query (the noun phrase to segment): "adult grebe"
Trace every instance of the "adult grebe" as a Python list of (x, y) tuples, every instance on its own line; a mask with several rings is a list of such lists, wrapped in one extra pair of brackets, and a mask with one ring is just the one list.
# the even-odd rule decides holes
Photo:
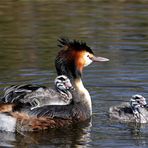
[(146, 100), (143, 96), (139, 95), (133, 95), (132, 98), (131, 98), (129, 103), (127, 102), (122, 103), (119, 105), (110, 107), (109, 111), (109, 115), (111, 119), (116, 120), (122, 122), (129, 122), (144, 123), (148, 123), (148, 109), (147, 105)]
[(11, 131), (15, 131), (15, 129), (23, 131), (30, 131), (51, 128), (58, 127), (62, 127), (70, 124), (73, 123), (84, 121), (90, 118), (92, 114), (92, 110), (91, 99), (89, 93), (85, 88), (83, 85), (81, 78), (82, 71), (84, 67), (88, 65), (94, 61), (109, 61), (109, 59), (101, 57), (95, 57), (93, 52), (86, 44), (86, 43), (75, 41), (70, 41), (67, 39), (63, 39), (63, 38), (59, 40), (60, 44), (59, 46), (63, 48), (62, 49), (58, 54), (56, 58), (55, 63), (58, 75), (64, 75), (69, 76), (67, 77), (71, 79), (71, 81), (74, 86), (75, 90), (73, 94), (73, 102), (68, 105), (47, 105), (30, 110), (32, 109), (26, 105), (19, 105), (19, 103), (15, 102), (11, 104), (8, 104), (9, 102), (0, 105), (0, 110), (1, 112), (6, 111), (10, 113), (4, 114), (1, 115), (5, 116), (5, 120), (6, 116), (12, 119), (12, 125), (14, 125), (10, 128), (14, 130)]

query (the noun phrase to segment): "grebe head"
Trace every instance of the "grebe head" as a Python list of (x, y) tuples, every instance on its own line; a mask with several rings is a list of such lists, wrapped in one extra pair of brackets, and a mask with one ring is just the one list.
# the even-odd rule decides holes
[(73, 90), (74, 89), (70, 81), (67, 76), (63, 75), (59, 75), (61, 76), (56, 77), (55, 82), (54, 81), (56, 89), (60, 92), (63, 91), (64, 92), (68, 90)]
[(60, 43), (59, 47), (63, 48), (62, 49), (58, 54), (57, 58), (56, 56), (55, 64), (58, 75), (62, 75), (62, 74), (66, 75), (70, 78), (76, 78), (81, 77), (82, 72), (83, 68), (87, 66), (93, 62), (99, 62), (109, 61), (109, 59), (101, 57), (95, 57), (94, 53), (93, 52), (90, 47), (87, 46), (86, 43), (77, 41), (75, 40), (71, 41), (67, 39), (63, 38), (62, 37), (59, 41)]
[(147, 106), (146, 97), (145, 99), (142, 95), (136, 94), (137, 95), (133, 95), (130, 101), (131, 101), (132, 104), (135, 103), (139, 104), (142, 108), (143, 107)]
[(135, 118), (140, 119), (141, 115), (140, 117), (141, 113), (141, 108), (147, 107), (146, 99), (142, 96), (137, 94), (135, 95), (133, 95), (130, 101), (131, 108), (133, 113), (135, 117)]

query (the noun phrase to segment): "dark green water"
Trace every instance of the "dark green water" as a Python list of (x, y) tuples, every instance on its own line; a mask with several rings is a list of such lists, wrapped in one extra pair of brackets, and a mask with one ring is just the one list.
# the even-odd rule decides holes
[(76, 147), (81, 148), (85, 147), (108, 148), (148, 148), (148, 125), (138, 125), (117, 123), (109, 121), (107, 114), (108, 108), (112, 105), (118, 104), (122, 101), (128, 101), (133, 94), (141, 94), (148, 99), (148, 2), (144, 0), (140, 2), (134, 1), (119, 0), (112, 1), (91, 1), (85, 0), (80, 2), (76, 1), (60, 0), (56, 1), (52, 0), (16, 0), (1, 0), (0, 3), (0, 88), (1, 94), (4, 87), (14, 84), (29, 83), (47, 85), (52, 86), (56, 74), (54, 66), (54, 59), (59, 49), (57, 46), (57, 39), (61, 36), (66, 36), (72, 39), (82, 40), (87, 42), (97, 55), (109, 58), (111, 62), (105, 63), (92, 64), (85, 69), (83, 77), (84, 84), (91, 94), (93, 105), (93, 113), (92, 122), (88, 125), (83, 125), (66, 129), (51, 130), (42, 132), (18, 134), (0, 132), (0, 147), (16, 147), (20, 148), (33, 147), (39, 147), (44, 148), (49, 147), (54, 148), (59, 147), (63, 148)]

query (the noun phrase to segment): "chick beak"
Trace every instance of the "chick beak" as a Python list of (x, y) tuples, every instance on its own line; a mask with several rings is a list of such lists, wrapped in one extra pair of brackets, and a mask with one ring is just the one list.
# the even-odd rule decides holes
[(71, 91), (75, 90), (71, 83), (65, 83), (65, 85), (68, 91), (69, 90), (73, 90)]
[(93, 56), (91, 59), (93, 60), (91, 61), (98, 62), (106, 62), (110, 60), (107, 58), (101, 57), (97, 57)]

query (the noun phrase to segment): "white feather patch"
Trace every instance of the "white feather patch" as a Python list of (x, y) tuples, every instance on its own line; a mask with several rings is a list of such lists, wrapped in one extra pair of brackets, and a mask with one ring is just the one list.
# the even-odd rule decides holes
[(3, 131), (15, 132), (16, 124), (16, 119), (12, 117), (5, 114), (0, 114), (0, 130)]

